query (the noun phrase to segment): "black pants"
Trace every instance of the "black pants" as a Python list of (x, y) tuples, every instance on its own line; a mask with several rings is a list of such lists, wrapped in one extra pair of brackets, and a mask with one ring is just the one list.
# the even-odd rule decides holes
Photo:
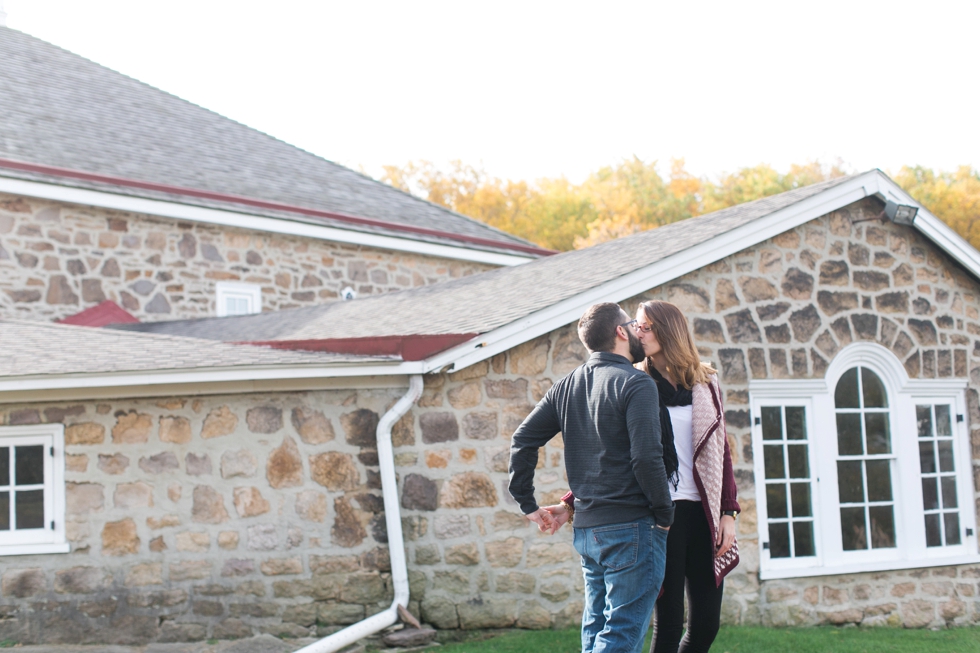
[[(713, 569), (714, 545), (707, 520), (700, 502), (690, 501), (676, 501), (675, 516), (667, 540), (666, 571), (663, 583), (663, 593), (656, 603), (654, 631), (650, 653), (707, 653), (718, 632), (724, 584), (716, 587)], [(688, 617), (687, 630), (682, 642), (681, 637), (684, 626), (684, 606), (685, 584), (688, 598)]]

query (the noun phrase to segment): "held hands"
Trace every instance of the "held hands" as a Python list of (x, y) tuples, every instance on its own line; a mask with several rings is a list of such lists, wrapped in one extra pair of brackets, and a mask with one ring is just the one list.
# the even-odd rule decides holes
[(716, 544), (717, 551), (714, 557), (719, 557), (725, 554), (731, 547), (735, 537), (735, 518), (729, 515), (724, 515), (721, 517)]
[(540, 508), (534, 512), (526, 515), (526, 517), (537, 525), (540, 532), (551, 535), (558, 531), (568, 520), (569, 516), (567, 511), (561, 504)]

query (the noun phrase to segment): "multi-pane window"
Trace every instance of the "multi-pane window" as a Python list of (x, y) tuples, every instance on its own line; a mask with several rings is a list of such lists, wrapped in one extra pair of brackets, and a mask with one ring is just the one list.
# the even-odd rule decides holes
[(761, 418), (767, 514), (769, 555), (773, 558), (784, 558), (814, 556), (816, 552), (814, 534), (812, 490), (806, 420), (806, 410), (804, 406), (764, 406), (761, 410)]
[(254, 284), (231, 282), (216, 282), (216, 312), (219, 317), (260, 313), (262, 309), (261, 298), (261, 287)]
[(68, 551), (68, 546), (65, 540), (64, 508), (65, 493), (64, 480), (63, 429), (60, 424), (0, 428), (0, 555)]
[(43, 443), (34, 444), (25, 442), (24, 444), (0, 447), (0, 531), (20, 531), (45, 528), (45, 480), (47, 464)]
[(895, 457), (893, 453), (887, 392), (881, 380), (873, 371), (863, 367), (856, 367), (845, 372), (838, 382), (834, 395), (837, 431), (838, 459), (837, 464), (842, 546), (845, 551), (896, 547), (896, 540), (892, 468)]
[(949, 404), (916, 404), (916, 415), (926, 541), (928, 547), (959, 545), (961, 540), (956, 478), (955, 449), (953, 435), (953, 412)]

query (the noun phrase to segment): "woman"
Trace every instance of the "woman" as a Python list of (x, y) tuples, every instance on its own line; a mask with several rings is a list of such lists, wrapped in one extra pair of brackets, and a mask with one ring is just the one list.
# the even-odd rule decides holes
[[(739, 511), (720, 388), (715, 369), (701, 362), (684, 316), (674, 304), (661, 301), (647, 301), (638, 306), (635, 328), (644, 348), (645, 360), (637, 366), (649, 373), (657, 384), (660, 398), (660, 417), (665, 465), (675, 506), (674, 521), (668, 536), (666, 570), (661, 594), (655, 608), (656, 620), (651, 653), (700, 653), (708, 651), (718, 632), (723, 591), (723, 577), (739, 563), (735, 538), (735, 517)], [(559, 523), (564, 521), (562, 512), (573, 513), (573, 497), (567, 494), (555, 515)], [(685, 585), (689, 603), (687, 630), (682, 642)]]

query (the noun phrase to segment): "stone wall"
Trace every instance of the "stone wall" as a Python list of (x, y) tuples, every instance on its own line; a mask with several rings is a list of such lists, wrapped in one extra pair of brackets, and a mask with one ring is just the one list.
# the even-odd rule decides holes
[(727, 622), (775, 625), (831, 623), (898, 624), (915, 627), (980, 622), (980, 565), (759, 582), (757, 535), (748, 389), (748, 379), (823, 377), (830, 361), (841, 348), (854, 341), (876, 342), (895, 352), (912, 378), (970, 378), (967, 400), (972, 445), (975, 492), (980, 483), (980, 285), (940, 251), (910, 228), (875, 221), (851, 223), (880, 214), (881, 204), (869, 198), (635, 298), (669, 300), (681, 306), (691, 322), (702, 357), (718, 366), (726, 396), (726, 414), (743, 514), (738, 525), (742, 563), (727, 582), (724, 612)]
[(215, 316), (215, 282), (232, 281), (261, 285), (264, 311), (323, 303), (337, 299), (342, 288), (350, 286), (361, 295), (383, 293), (443, 281), (490, 269), (489, 265), (318, 240), (202, 224), (183, 223), (172, 220), (0, 194), (0, 317), (31, 319), (61, 319), (110, 298), (142, 321)]
[[(0, 592), (0, 637), (46, 640), (138, 641), (236, 637), (263, 631), (287, 635), (329, 631), (387, 606), (391, 593), (374, 439), (376, 420), (403, 391), (349, 391), (5, 407), (0, 424), (64, 421), (67, 425), (71, 554), (5, 559)], [(859, 203), (623, 303), (631, 311), (644, 298), (669, 298), (687, 311), (705, 358), (719, 365), (742, 512), (738, 525), (743, 562), (726, 581), (725, 622), (749, 624), (899, 624), (931, 627), (980, 621), (980, 565), (760, 582), (748, 399), (748, 379), (821, 377), (838, 349), (855, 340), (878, 341), (896, 353), (914, 377), (970, 376), (968, 399), (975, 471), (980, 463), (980, 287), (910, 228), (878, 223), (850, 223), (879, 207)], [(558, 627), (579, 624), (582, 580), (569, 529), (547, 538), (528, 525), (506, 491), (510, 435), (553, 383), (586, 359), (572, 324), (456, 373), (428, 375), (421, 399), (393, 430), (414, 613), (439, 628)], [(560, 437), (543, 449), (535, 481), (541, 504), (554, 502), (567, 488)]]

